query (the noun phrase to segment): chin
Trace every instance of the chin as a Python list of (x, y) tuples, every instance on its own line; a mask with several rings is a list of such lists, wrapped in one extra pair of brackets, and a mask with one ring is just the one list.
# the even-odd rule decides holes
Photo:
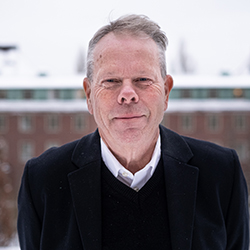
[(142, 129), (141, 127), (139, 128), (125, 128), (127, 129), (117, 131), (116, 136), (118, 138), (124, 143), (132, 143), (140, 141), (140, 139), (142, 139), (144, 134)]

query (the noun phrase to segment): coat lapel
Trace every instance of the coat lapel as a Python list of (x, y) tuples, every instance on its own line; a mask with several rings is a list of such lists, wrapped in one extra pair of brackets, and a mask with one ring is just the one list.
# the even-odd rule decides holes
[[(164, 171), (166, 183), (166, 188), (168, 207), (169, 221), (172, 249), (175, 250), (191, 250), (192, 236), (194, 220), (197, 188), (199, 169), (186, 163), (193, 157), (189, 147), (181, 137), (173, 132), (161, 127), (162, 151), (162, 156), (164, 164)], [(102, 246), (101, 233), (101, 158), (99, 138), (97, 130), (95, 133), (83, 138), (79, 143), (73, 154), (72, 161), (79, 169), (73, 172), (68, 175), (75, 212), (83, 244), (84, 249), (89, 250), (101, 250)]]
[(163, 144), (162, 154), (164, 165), (165, 178), (168, 208), (170, 232), (172, 248), (174, 250), (190, 250), (192, 245), (192, 238), (196, 201), (196, 197), (199, 171), (196, 167), (188, 165), (187, 162), (191, 159), (193, 155), (189, 147), (183, 139), (178, 135), (171, 131), (161, 128), (162, 146)]
[(73, 172), (68, 175), (75, 213), (84, 249), (87, 250), (101, 250), (102, 241), (101, 240), (101, 163), (99, 139), (98, 131), (84, 138), (80, 141), (73, 154), (72, 160), (75, 165), (79, 167), (78, 171)]

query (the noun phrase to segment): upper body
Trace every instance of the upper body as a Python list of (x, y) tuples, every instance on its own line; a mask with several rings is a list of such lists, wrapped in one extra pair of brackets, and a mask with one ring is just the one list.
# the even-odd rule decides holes
[[(81, 249), (80, 238), (85, 249), (100, 249), (102, 242), (100, 224), (108, 213), (101, 214), (103, 202), (100, 195), (102, 175), (100, 173), (103, 165), (100, 154), (99, 136), (119, 163), (133, 175), (144, 169), (152, 158), (160, 132), (159, 125), (167, 108), (169, 95), (174, 83), (172, 77), (166, 73), (165, 54), (167, 38), (158, 25), (143, 16), (130, 15), (122, 18), (100, 29), (90, 41), (87, 62), (87, 76), (83, 82), (89, 112), (93, 115), (98, 127), (98, 132), (83, 139), (76, 145), (72, 143), (57, 150), (48, 151), (41, 157), (31, 161), (27, 164), (19, 197), (19, 232), (22, 245), (27, 247), (40, 245), (41, 249), (48, 249), (48, 244), (54, 243), (52, 249)], [(160, 180), (166, 187), (166, 194), (161, 194), (165, 202), (162, 207), (168, 208), (168, 216), (163, 212), (164, 219), (168, 218), (172, 249), (209, 249), (246, 249), (248, 229), (247, 227), (246, 194), (245, 184), (236, 155), (232, 151), (178, 136), (164, 130), (161, 134), (162, 143), (160, 164), (165, 177)], [(233, 217), (238, 215), (237, 222)], [(81, 171), (75, 171), (79, 166)], [(60, 234), (60, 241), (56, 235)], [(70, 160), (73, 155), (73, 164)], [(187, 167), (187, 163), (193, 167)]]
[[(183, 137), (161, 126), (161, 156), (163, 160), (169, 223), (170, 227), (170, 238), (172, 249), (180, 249), (187, 250), (196, 249), (231, 250), (248, 249), (248, 210), (246, 185), (235, 151), (206, 142)], [(18, 230), (22, 249), (54, 249), (102, 249), (102, 238), (101, 181), (102, 161), (99, 135), (97, 130), (95, 133), (87, 136), (78, 141), (67, 144), (59, 148), (52, 148), (37, 158), (30, 160), (26, 166), (19, 198), (19, 217)]]

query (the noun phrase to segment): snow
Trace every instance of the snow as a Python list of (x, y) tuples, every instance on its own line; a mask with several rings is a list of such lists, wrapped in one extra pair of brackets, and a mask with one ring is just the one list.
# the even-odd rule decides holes
[(16, 246), (15, 247), (13, 246), (11, 247), (0, 247), (0, 250), (20, 250), (20, 248)]
[(250, 100), (213, 100), (209, 99), (203, 100), (193, 100), (182, 99), (178, 100), (170, 100), (168, 105), (168, 109), (167, 112), (192, 112), (196, 111), (207, 112), (212, 112), (233, 111), (250, 111)]
[(73, 113), (87, 111), (87, 107), (86, 100), (61, 101), (53, 101), (50, 100), (46, 101), (0, 101), (0, 112), (53, 112), (62, 112), (64, 113), (75, 112)]
[(183, 75), (179, 76), (173, 76), (174, 83), (174, 87), (181, 88), (250, 88), (250, 75), (230, 76), (214, 76), (194, 75)]
[(81, 76), (75, 75), (77, 76), (63, 77), (11, 77), (13, 76), (5, 77), (0, 77), (0, 89), (63, 89), (67, 88), (74, 89), (82, 89), (83, 87), (83, 76)]

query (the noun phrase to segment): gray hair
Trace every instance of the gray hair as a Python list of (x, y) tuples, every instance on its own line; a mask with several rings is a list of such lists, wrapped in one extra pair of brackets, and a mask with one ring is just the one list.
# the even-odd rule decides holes
[(145, 34), (149, 37), (153, 39), (158, 47), (159, 51), (159, 61), (161, 70), (161, 74), (164, 79), (166, 75), (166, 65), (165, 52), (168, 44), (168, 40), (164, 32), (160, 30), (160, 26), (156, 23), (150, 20), (147, 16), (142, 15), (138, 15), (132, 14), (134, 15), (129, 15), (123, 16), (118, 19), (114, 21), (111, 21), (108, 25), (104, 26), (97, 31), (92, 38), (89, 43), (87, 58), (87, 76), (91, 83), (93, 79), (94, 62), (93, 55), (96, 44), (106, 35), (112, 32), (117, 34), (120, 33), (128, 33), (135, 36), (139, 37), (145, 35)]

